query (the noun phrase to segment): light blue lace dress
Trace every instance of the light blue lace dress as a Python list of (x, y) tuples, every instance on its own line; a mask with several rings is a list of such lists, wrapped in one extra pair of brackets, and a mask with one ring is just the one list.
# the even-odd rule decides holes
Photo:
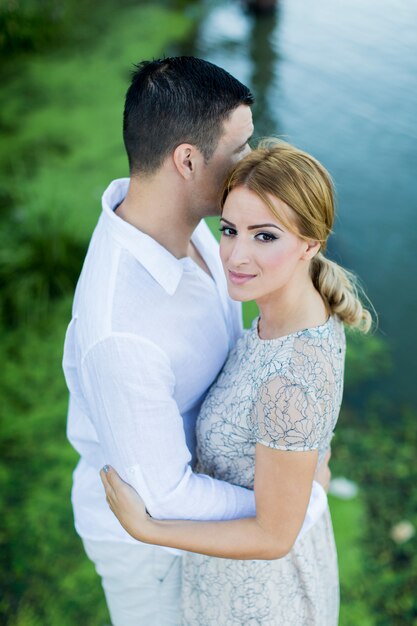
[[(238, 485), (253, 488), (255, 448), (257, 442), (276, 449), (294, 451), (318, 449), (320, 461), (328, 448), (338, 416), (342, 398), (345, 346), (344, 327), (337, 317), (330, 317), (325, 324), (272, 340), (261, 340), (258, 335), (256, 319), (251, 330), (247, 331), (237, 343), (218, 378), (210, 390), (200, 413), (197, 428), (199, 471)], [(295, 545), (286, 557), (273, 561), (223, 559), (188, 553), (184, 556), (182, 601), (184, 626), (336, 626), (338, 622), (339, 594), (337, 559), (329, 510)]]

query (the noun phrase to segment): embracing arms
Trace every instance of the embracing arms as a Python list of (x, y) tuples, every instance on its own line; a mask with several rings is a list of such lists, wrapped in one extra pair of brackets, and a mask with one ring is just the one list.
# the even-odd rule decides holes
[(96, 344), (90, 349), (81, 364), (81, 380), (91, 419), (95, 428), (104, 459), (118, 469), (123, 479), (127, 480), (142, 496), (151, 515), (156, 518), (174, 519), (180, 517), (191, 519), (228, 519), (253, 515), (255, 510), (255, 504), (253, 491), (202, 475), (193, 473), (190, 466), (191, 455), (187, 446), (183, 420), (174, 396), (175, 390), (175, 378), (168, 358), (162, 350), (149, 340), (127, 333), (114, 333)]
[(290, 551), (301, 529), (309, 501), (317, 458), (317, 451), (290, 452), (272, 449), (257, 443), (255, 485), (256, 513), (253, 517), (229, 521), (210, 522), (176, 521), (157, 521), (147, 515), (143, 502), (131, 487), (120, 479), (114, 469), (106, 468), (107, 472), (102, 470), (101, 474), (109, 505), (124, 527), (133, 537), (144, 542), (167, 546), (219, 557), (238, 559), (276, 559), (284, 556)]
[[(174, 397), (175, 378), (166, 354), (150, 341), (125, 333), (115, 333), (92, 347), (83, 360), (81, 368), (83, 391), (89, 406), (89, 414), (96, 430), (105, 461), (117, 468), (122, 478), (130, 483), (142, 496), (153, 519), (168, 519), (223, 520), (255, 516), (255, 499), (253, 491), (199, 474), (193, 473), (190, 466), (191, 455), (187, 447), (182, 417)], [(308, 513), (303, 528), (304, 533), (320, 518), (327, 505), (326, 493), (318, 483), (314, 482)]]
[(308, 506), (318, 459), (318, 447), (325, 427), (329, 428), (329, 420), (323, 421), (319, 405), (308, 389), (295, 385), (292, 380), (277, 377), (262, 390), (253, 417), (253, 434), (256, 438), (255, 479), (254, 487), (256, 504), (256, 513), (244, 519), (214, 522), (158, 521), (147, 516), (143, 503), (134, 490), (120, 480), (113, 469), (101, 473), (108, 501), (113, 511), (127, 531), (134, 537), (145, 542), (174, 547), (219, 557), (242, 559), (267, 559), (280, 558), (289, 552), (299, 534)]

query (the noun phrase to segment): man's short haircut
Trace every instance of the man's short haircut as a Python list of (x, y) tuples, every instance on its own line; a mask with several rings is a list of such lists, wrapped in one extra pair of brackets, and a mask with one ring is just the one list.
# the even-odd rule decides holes
[(207, 162), (211, 158), (223, 131), (223, 123), (239, 105), (253, 105), (253, 97), (249, 89), (220, 67), (198, 58), (182, 56), (142, 62), (135, 66), (131, 84), (126, 94), (124, 114), (123, 134), (131, 174), (142, 172), (149, 173), (159, 168), (167, 157), (180, 143), (190, 143), (200, 150)]

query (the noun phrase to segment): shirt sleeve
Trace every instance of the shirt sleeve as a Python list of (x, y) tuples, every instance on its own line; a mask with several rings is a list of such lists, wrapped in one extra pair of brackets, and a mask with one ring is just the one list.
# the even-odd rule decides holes
[(321, 517), (327, 508), (328, 504), (327, 496), (326, 492), (319, 482), (313, 481), (311, 495), (303, 525), (297, 537), (297, 540), (301, 538), (306, 532), (308, 532)]
[(153, 517), (161, 519), (180, 519), (211, 520), (230, 519), (255, 516), (255, 501), (253, 491), (218, 480), (205, 475), (193, 473), (190, 465), (191, 455), (186, 444), (182, 418), (174, 398), (175, 379), (167, 356), (159, 347), (145, 339), (129, 334), (116, 334), (108, 337), (94, 345), (84, 358), (81, 366), (84, 395), (87, 401), (90, 417), (95, 427), (106, 462), (114, 466), (124, 479), (134, 486), (145, 502), (147, 508)]

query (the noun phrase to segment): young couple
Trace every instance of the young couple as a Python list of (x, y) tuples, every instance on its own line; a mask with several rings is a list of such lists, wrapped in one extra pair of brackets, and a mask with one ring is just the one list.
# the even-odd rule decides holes
[[(333, 534), (324, 488), (330, 475), (326, 463), (342, 397), (345, 344), (343, 324), (368, 329), (371, 318), (358, 299), (350, 275), (322, 255), (334, 220), (333, 190), (328, 173), (314, 158), (283, 142), (271, 141), (250, 152), (248, 142), (253, 132), (250, 91), (221, 68), (190, 56), (141, 63), (135, 72), (124, 103), (124, 139), (130, 166), (130, 179), (115, 180), (103, 194), (103, 211), (95, 230), (77, 288), (65, 345), (64, 368), (70, 395), (68, 436), (81, 458), (75, 471), (72, 496), (76, 528), (101, 577), (113, 626), (222, 625), (336, 626), (338, 619), (338, 574)], [(250, 330), (242, 334), (239, 302), (256, 300), (260, 314)], [(221, 252), (202, 218), (221, 213)]]

